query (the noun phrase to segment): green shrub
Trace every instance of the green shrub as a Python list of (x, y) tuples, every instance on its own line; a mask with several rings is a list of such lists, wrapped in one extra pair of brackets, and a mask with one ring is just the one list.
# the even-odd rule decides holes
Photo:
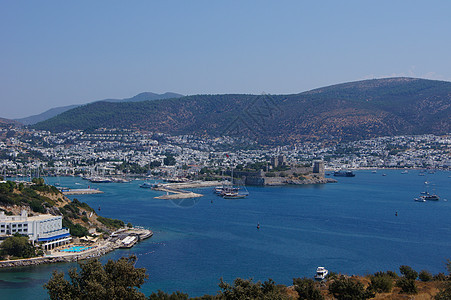
[(329, 291), (333, 296), (339, 300), (358, 299), (367, 299), (371, 298), (375, 296), (374, 292), (368, 289), (365, 289), (363, 284), (353, 279), (342, 276), (339, 278), (334, 280), (329, 286)]
[(146, 299), (151, 300), (187, 300), (189, 299), (189, 295), (178, 291), (171, 294), (166, 293), (160, 290), (156, 291), (158, 292), (154, 292)]
[(298, 299), (307, 300), (323, 300), (324, 298), (319, 289), (318, 289), (314, 280), (306, 278), (296, 278), (294, 279), (293, 280), (293, 284), (294, 288), (298, 294)]
[(377, 293), (390, 293), (393, 287), (393, 278), (385, 274), (383, 275), (371, 276), (371, 280), (370, 284), (368, 288), (369, 289)]
[(440, 288), (439, 293), (435, 295), (434, 299), (437, 300), (447, 300), (451, 299), (451, 260), (448, 259), (447, 262), (448, 275), (447, 280), (443, 282), (441, 287)]
[(281, 287), (277, 286), (273, 280), (269, 279), (262, 283), (259, 281), (255, 283), (250, 279), (243, 279), (239, 278), (235, 279), (233, 285), (226, 283), (221, 277), (220, 281), (219, 286), (221, 290), (218, 295), (218, 299), (251, 299), (272, 300), (276, 300), (289, 299), (288, 295), (285, 292)]
[(394, 279), (397, 279), (399, 276), (395, 273), (397, 272), (391, 271), (390, 270), (386, 272), (387, 275)]
[(0, 244), (0, 248), (2, 252), (8, 255), (19, 258), (29, 258), (35, 256), (35, 247), (29, 243), (29, 240), (27, 236), (22, 236), (19, 234), (15, 234), (15, 235), (7, 238)]
[(120, 220), (108, 218), (103, 217), (99, 216), (98, 216), (97, 220), (106, 226), (112, 228), (119, 228), (124, 227), (124, 222)]
[(401, 289), (400, 293), (409, 294), (417, 294), (418, 292), (415, 280), (414, 279), (410, 279), (405, 277), (400, 277), (396, 282), (396, 286), (401, 288)]
[(42, 202), (40, 200), (36, 199), (32, 199), (30, 203), (30, 207), (34, 212), (45, 213), (46, 211), (44, 207)]
[[(94, 211), (94, 209), (90, 207), (87, 203), (82, 202), (81, 203), (78, 199), (74, 198), (71, 203), (71, 205), (75, 206), (75, 207), (84, 209), (88, 211)], [(79, 209), (78, 212), (79, 214)]]
[(433, 280), (436, 281), (445, 281), (447, 280), (447, 276), (443, 273), (441, 272), (433, 276)]
[(338, 278), (338, 273), (332, 271), (328, 271), (330, 272), (326, 275), (326, 279), (328, 280), (330, 279), (334, 279)]
[(86, 228), (79, 224), (74, 224), (65, 216), (62, 221), (62, 225), (70, 230), (70, 233), (72, 236), (81, 237), (89, 235), (89, 231)]
[(398, 269), (400, 269), (400, 273), (406, 278), (409, 279), (414, 280), (418, 277), (418, 273), (409, 266), (403, 265)]
[(419, 279), (424, 282), (432, 281), (433, 279), (433, 277), (431, 273), (425, 270), (422, 270), (419, 274)]

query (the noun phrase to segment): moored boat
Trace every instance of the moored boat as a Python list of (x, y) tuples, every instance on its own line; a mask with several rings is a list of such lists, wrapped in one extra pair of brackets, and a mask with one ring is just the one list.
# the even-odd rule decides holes
[(438, 195), (434, 194), (429, 194), (428, 192), (428, 194), (420, 196), (420, 198), (424, 199), (426, 201), (439, 201), (440, 197)]
[(224, 197), (222, 198), (227, 199), (240, 199), (244, 198), (248, 196), (247, 194), (230, 193), (228, 193), (222, 196)]
[(318, 267), (316, 273), (314, 277), (317, 280), (324, 280), (326, 277), (328, 273), (328, 270), (323, 267)]
[(345, 170), (341, 170), (339, 171), (335, 171), (333, 174), (333, 176), (340, 177), (353, 177), (356, 175), (351, 171)]
[(140, 185), (140, 188), (152, 188), (152, 189), (157, 187), (158, 185), (158, 183), (153, 183), (146, 181), (144, 182)]

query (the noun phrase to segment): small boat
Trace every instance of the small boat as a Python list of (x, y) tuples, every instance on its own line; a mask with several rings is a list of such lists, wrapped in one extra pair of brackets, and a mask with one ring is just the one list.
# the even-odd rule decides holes
[(140, 188), (149, 188), (153, 189), (157, 187), (158, 187), (158, 183), (153, 183), (146, 181), (144, 182), (140, 185)]
[(434, 194), (429, 194), (428, 192), (428, 194), (420, 196), (420, 198), (424, 199), (424, 201), (439, 201), (440, 197)]
[(400, 173), (402, 174), (408, 174), (408, 172), (409, 171), (405, 170)]
[(318, 267), (316, 273), (314, 277), (317, 280), (324, 280), (326, 277), (328, 273), (328, 270), (323, 267)]
[(240, 199), (244, 198), (248, 196), (248, 194), (231, 193), (225, 193), (222, 197), (225, 199)]
[(90, 182), (95, 183), (111, 183), (112, 181), (111, 179), (104, 177), (100, 177), (96, 176), (98, 177), (91, 177), (89, 180)]
[(426, 202), (426, 200), (424, 198), (420, 197), (416, 198), (414, 198), (414, 201), (419, 202)]
[(140, 187), (141, 188), (152, 188), (153, 186), (152, 184), (148, 182), (145, 182), (141, 184)]
[(227, 192), (236, 191), (237, 191), (240, 189), (229, 186), (218, 186), (214, 188), (214, 192), (219, 195), (221, 195)]
[(340, 177), (353, 177), (356, 175), (351, 171), (342, 170), (338, 171), (335, 171), (333, 174), (333, 176)]
[(388, 176), (385, 174), (385, 173), (381, 175), (383, 176)]

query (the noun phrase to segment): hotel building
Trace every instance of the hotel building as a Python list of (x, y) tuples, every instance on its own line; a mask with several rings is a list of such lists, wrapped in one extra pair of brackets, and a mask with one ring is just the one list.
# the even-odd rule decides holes
[(33, 216), (28, 216), (27, 211), (23, 210), (21, 215), (9, 216), (2, 211), (0, 213), (0, 239), (17, 233), (27, 235), (33, 244), (39, 243), (43, 249), (48, 250), (58, 246), (66, 244), (70, 242), (72, 238), (69, 233), (69, 229), (62, 227), (62, 216), (55, 216), (48, 214)]

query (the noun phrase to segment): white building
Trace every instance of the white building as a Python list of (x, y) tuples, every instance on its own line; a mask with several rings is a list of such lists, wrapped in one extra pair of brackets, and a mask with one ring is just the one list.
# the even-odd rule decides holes
[(10, 236), (16, 233), (28, 235), (30, 240), (34, 243), (42, 243), (42, 247), (47, 250), (68, 243), (72, 239), (69, 232), (69, 229), (62, 227), (62, 216), (55, 216), (48, 214), (29, 217), (27, 211), (23, 210), (20, 216), (7, 216), (2, 210), (0, 213), (0, 237)]

